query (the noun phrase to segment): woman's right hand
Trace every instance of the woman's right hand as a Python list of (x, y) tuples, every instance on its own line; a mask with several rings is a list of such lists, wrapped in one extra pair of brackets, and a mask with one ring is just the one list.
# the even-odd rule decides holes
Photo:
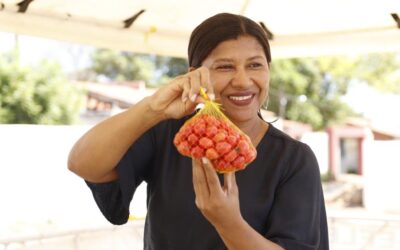
[(171, 118), (178, 119), (193, 112), (198, 103), (204, 102), (204, 99), (200, 97), (200, 87), (203, 87), (206, 91), (210, 99), (214, 99), (215, 97), (212, 85), (210, 82), (209, 70), (205, 66), (191, 71), (186, 74), (178, 76), (167, 85), (161, 88), (152, 95), (150, 105), (151, 109), (156, 112), (162, 113), (166, 120)]

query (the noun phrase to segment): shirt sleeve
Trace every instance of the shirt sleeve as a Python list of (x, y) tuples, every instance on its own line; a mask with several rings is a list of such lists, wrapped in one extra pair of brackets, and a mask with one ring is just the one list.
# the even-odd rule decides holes
[(147, 181), (152, 169), (152, 157), (155, 150), (154, 147), (154, 141), (153, 128), (144, 134), (133, 144), (131, 146), (117, 165), (118, 179), (112, 182), (104, 183), (92, 183), (86, 180), (86, 182), (92, 193), (96, 203), (103, 215), (107, 220), (113, 224), (120, 225), (127, 222), (129, 215), (129, 206), (137, 187), (140, 185), (143, 180)]
[(287, 161), (287, 166), (275, 193), (275, 198), (273, 207), (267, 221), (268, 229), (266, 237), (280, 245), (287, 250), (302, 250), (321, 249), (319, 244), (325, 244), (326, 240), (321, 238), (325, 237), (326, 230), (320, 228), (325, 222), (320, 220), (326, 219), (322, 189), (318, 164), (314, 154), (308, 146), (302, 143), (297, 144), (294, 152), (291, 157)]

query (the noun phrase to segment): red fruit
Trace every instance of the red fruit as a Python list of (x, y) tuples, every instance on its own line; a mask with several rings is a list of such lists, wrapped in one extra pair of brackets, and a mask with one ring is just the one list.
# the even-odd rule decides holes
[(235, 169), (240, 170), (244, 168), (245, 166), (245, 158), (243, 156), (239, 156), (231, 163)]
[(175, 136), (173, 140), (174, 145), (177, 146), (178, 146), (181, 141), (181, 133), (178, 132)]
[(188, 156), (190, 156), (191, 150), (191, 148), (188, 142), (187, 141), (183, 141), (177, 146), (178, 152), (179, 152), (183, 155)]
[(227, 135), (226, 141), (234, 147), (235, 146), (236, 146), (237, 141), (237, 137), (233, 135), (229, 135), (228, 137)]
[(192, 133), (192, 127), (190, 126), (185, 126), (181, 128), (179, 132), (181, 134), (181, 138), (185, 139), (186, 138)]
[(200, 158), (204, 156), (204, 148), (203, 150), (200, 146), (196, 146), (192, 148), (191, 151), (191, 156), (195, 158)]
[(219, 132), (213, 137), (213, 141), (215, 142), (219, 142), (224, 141), (226, 137), (226, 133), (220, 132)]
[(219, 129), (215, 126), (211, 125), (211, 126), (209, 125), (206, 129), (206, 133), (207, 137), (212, 138), (217, 134), (218, 130)]
[(256, 158), (257, 152), (253, 146), (249, 137), (234, 126), (228, 121), (208, 115), (199, 115), (186, 122), (175, 136), (173, 142), (177, 149), (182, 155), (196, 158), (207, 157), (212, 163), (217, 172), (222, 172), (220, 173), (235, 171), (244, 169), (246, 165)]
[(226, 122), (221, 122), (219, 126), (220, 128), (226, 131), (230, 128), (230, 125)]
[(254, 149), (252, 149), (248, 151), (249, 152), (244, 155), (245, 159), (245, 162), (248, 163), (252, 162), (255, 159), (257, 155), (257, 151)]
[(235, 160), (235, 159), (238, 155), (237, 151), (236, 150), (232, 150), (224, 156), (224, 160), (227, 162), (231, 162)]
[(214, 146), (214, 144), (212, 140), (206, 137), (202, 137), (199, 141), (199, 144), (202, 148), (207, 149)]
[(216, 118), (212, 116), (205, 115), (204, 118), (204, 119), (206, 122), (208, 126), (213, 126), (218, 127), (220, 123), (217, 118)]
[(232, 146), (228, 143), (223, 141), (224, 142), (219, 142), (217, 143), (215, 148), (219, 155), (223, 155), (231, 150)]
[(237, 147), (240, 154), (247, 154), (250, 149), (250, 146), (248, 142), (242, 139), (237, 143)]
[(193, 127), (193, 131), (199, 136), (203, 136), (205, 134), (206, 130), (206, 126), (204, 122), (198, 122), (200, 123), (196, 123)]
[(198, 140), (199, 140), (197, 136), (194, 134), (190, 134), (187, 139), (187, 140), (189, 143), (189, 144), (193, 146), (193, 145), (197, 144)]
[(225, 161), (222, 159), (218, 159), (220, 160), (215, 160), (213, 164), (213, 165), (216, 170), (217, 171), (222, 172), (226, 172), (228, 167), (229, 167), (229, 164)]
[(218, 158), (219, 156), (217, 152), (214, 148), (210, 148), (208, 149), (207, 149), (205, 154), (208, 159), (213, 160)]

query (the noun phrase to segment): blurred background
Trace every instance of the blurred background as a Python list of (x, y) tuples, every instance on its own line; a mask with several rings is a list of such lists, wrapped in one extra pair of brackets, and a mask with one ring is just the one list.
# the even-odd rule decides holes
[[(67, 159), (69, 151), (76, 140), (95, 124), (134, 105), (144, 97), (150, 95), (174, 77), (187, 71), (186, 51), (189, 32), (206, 17), (219, 12), (240, 13), (259, 21), (269, 35), (272, 53), (271, 76), (269, 102), (263, 106), (263, 118), (291, 136), (308, 144), (316, 154), (319, 163), (328, 216), (331, 249), (400, 249), (400, 207), (399, 190), (400, 114), (400, 7), (393, 1), (324, 1), (308, 0), (301, 3), (289, 0), (279, 1), (205, 1), (200, 8), (194, 1), (149, 1), (145, 3), (126, 1), (94, 1), (0, 0), (0, 249), (142, 249), (143, 224), (146, 213), (146, 183), (140, 186), (131, 205), (131, 218), (125, 226), (113, 226), (105, 220), (96, 206), (89, 190), (82, 180), (67, 170)], [(176, 11), (177, 4), (185, 11)]]

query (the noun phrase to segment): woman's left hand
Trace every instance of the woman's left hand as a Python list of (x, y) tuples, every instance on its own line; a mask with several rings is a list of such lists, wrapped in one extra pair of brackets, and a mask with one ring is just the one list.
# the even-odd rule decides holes
[(224, 182), (223, 187), (221, 184), (217, 174), (210, 161), (206, 158), (193, 160), (193, 182), (195, 194), (195, 201), (196, 205), (209, 222), (217, 228), (229, 228), (240, 222), (242, 218), (240, 211), (239, 200), (239, 194), (238, 187), (236, 183), (235, 174), (234, 172), (224, 174)]

